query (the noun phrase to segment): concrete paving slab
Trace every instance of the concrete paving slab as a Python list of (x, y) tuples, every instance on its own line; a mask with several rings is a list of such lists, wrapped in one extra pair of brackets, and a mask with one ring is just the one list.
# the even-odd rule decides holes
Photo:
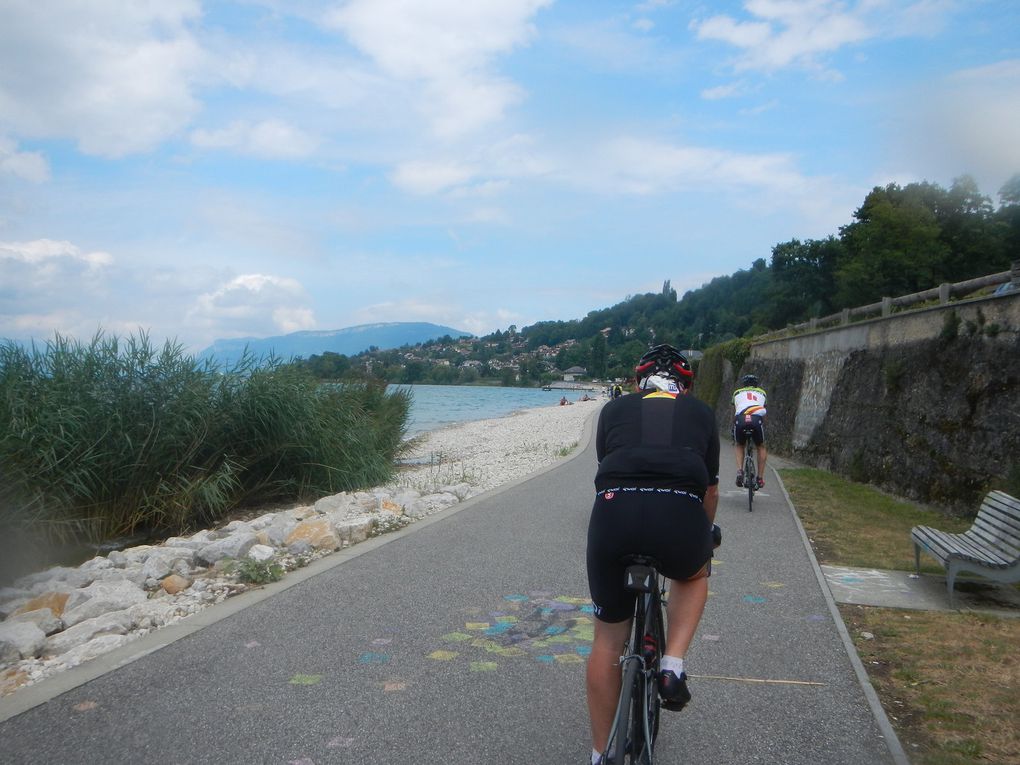
[(1020, 617), (1020, 592), (1017, 588), (988, 581), (966, 579), (957, 581), (955, 589), (956, 609), (950, 608), (945, 576), (925, 574), (919, 576), (908, 572), (820, 565), (834, 599), (839, 603), (919, 610), (954, 610), (980, 612), (1009, 617)]

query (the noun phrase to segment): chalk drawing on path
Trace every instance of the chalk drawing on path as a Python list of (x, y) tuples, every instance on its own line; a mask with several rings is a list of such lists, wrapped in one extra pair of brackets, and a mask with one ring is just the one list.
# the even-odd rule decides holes
[(314, 674), (295, 674), (289, 679), (289, 684), (294, 685), (306, 686), (315, 685), (321, 682), (322, 679), (322, 675)]
[(327, 748), (333, 749), (336, 748), (349, 748), (354, 744), (355, 740), (353, 737), (341, 736), (337, 736), (332, 739), (326, 744)]
[(362, 664), (384, 664), (390, 662), (390, 656), (384, 653), (370, 652), (364, 652), (358, 657), (358, 662)]
[(743, 601), (753, 604), (761, 604), (766, 602), (766, 598), (762, 596), (748, 595), (743, 596)]
[(570, 665), (583, 663), (590, 653), (594, 630), (593, 607), (589, 598), (558, 595), (548, 591), (532, 591), (527, 594), (515, 593), (504, 595), (496, 609), (488, 611), (476, 607), (461, 611), (473, 618), (456, 629), (441, 636), (442, 646), (426, 654), (427, 658), (448, 662), (465, 661), (472, 672), (496, 671), (500, 660), (531, 660), (547, 665)]

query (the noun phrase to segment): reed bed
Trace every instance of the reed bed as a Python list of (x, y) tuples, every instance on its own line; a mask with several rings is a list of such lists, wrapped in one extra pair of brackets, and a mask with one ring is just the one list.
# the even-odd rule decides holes
[(0, 345), (0, 539), (15, 539), (29, 531), (53, 542), (98, 541), (142, 533), (152, 536), (177, 533), (211, 524), (242, 505), (304, 499), (381, 484), (389, 480), (405, 433), (410, 406), (409, 392), (386, 393), (382, 382), (355, 382), (325, 386), (295, 365), (247, 356), (229, 370), (198, 361), (174, 341), (155, 349), (146, 334), (121, 339), (99, 333), (87, 344), (60, 335), (44, 346), (26, 348), (9, 341)]

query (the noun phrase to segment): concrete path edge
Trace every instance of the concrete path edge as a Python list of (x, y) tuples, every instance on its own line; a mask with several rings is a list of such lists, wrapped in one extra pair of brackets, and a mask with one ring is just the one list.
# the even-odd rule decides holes
[(817, 561), (809, 539), (797, 514), (791, 498), (777, 470), (773, 467), (772, 472), (782, 492), (799, 533), (826, 601), (829, 610), (862, 690), (894, 761), (899, 765), (910, 765), (909, 759), (883, 707), (862, 663), (840, 613), (823, 572)]
[(578, 445), (571, 454), (527, 475), (470, 498), (463, 502), (415, 522), (395, 532), (382, 535), (315, 560), (306, 567), (288, 572), (284, 579), (242, 593), (205, 609), (182, 621), (148, 634), (110, 652), (30, 686), (0, 700), (0, 723), (47, 702), (64, 693), (144, 657), (262, 601), (373, 550), (472, 507), (559, 467), (583, 454), (590, 443), (600, 406), (587, 417)]

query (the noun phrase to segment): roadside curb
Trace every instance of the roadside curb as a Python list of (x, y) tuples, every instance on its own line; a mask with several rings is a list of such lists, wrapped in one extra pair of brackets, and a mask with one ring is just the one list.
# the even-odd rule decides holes
[(772, 471), (785, 499), (826, 601), (829, 610), (862, 690), (894, 762), (898, 765), (910, 765), (910, 761), (872, 685), (844, 623), (823, 571), (818, 563), (808, 537), (798, 516), (791, 498), (777, 470), (773, 466)]

